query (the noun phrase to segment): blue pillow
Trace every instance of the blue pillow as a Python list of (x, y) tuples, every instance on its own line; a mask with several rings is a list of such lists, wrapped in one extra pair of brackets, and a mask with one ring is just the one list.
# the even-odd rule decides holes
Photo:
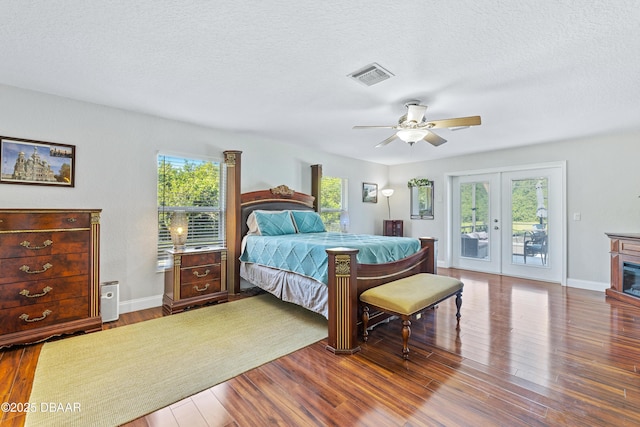
[(325, 226), (320, 216), (317, 212), (311, 211), (294, 211), (296, 210), (292, 211), (291, 210), (298, 233), (310, 233), (325, 232), (326, 230)]
[(290, 213), (287, 211), (276, 213), (266, 213), (255, 211), (255, 218), (261, 235), (266, 236), (270, 236), (291, 234), (295, 234), (296, 230), (291, 218)]

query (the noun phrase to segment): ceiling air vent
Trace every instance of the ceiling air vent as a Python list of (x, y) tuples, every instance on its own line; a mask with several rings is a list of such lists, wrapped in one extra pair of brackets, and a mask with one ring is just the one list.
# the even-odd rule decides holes
[(348, 75), (351, 78), (367, 86), (371, 86), (387, 79), (394, 75), (393, 74), (376, 63), (372, 63)]

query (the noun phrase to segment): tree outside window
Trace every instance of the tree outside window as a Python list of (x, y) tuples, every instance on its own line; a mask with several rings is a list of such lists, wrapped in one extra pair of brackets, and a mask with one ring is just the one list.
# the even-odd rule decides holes
[(341, 231), (340, 222), (341, 213), (348, 211), (347, 202), (347, 179), (336, 177), (323, 176), (321, 183), (321, 199), (320, 214), (327, 230), (337, 232)]

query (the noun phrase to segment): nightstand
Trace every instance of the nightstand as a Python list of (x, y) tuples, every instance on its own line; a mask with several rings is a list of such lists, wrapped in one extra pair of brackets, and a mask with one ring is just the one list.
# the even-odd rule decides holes
[(227, 255), (226, 248), (220, 247), (204, 247), (181, 250), (168, 250), (172, 266), (165, 271), (165, 291), (163, 299), (163, 314), (166, 315), (180, 312), (190, 307), (199, 306), (215, 302), (227, 301), (228, 297), (226, 278), (226, 267)]
[(403, 220), (384, 220), (383, 227), (383, 236), (392, 236), (403, 237)]

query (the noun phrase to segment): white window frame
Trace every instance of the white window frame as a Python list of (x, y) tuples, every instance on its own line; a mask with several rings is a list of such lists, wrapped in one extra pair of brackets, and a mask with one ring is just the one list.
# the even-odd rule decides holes
[[(162, 271), (169, 266), (169, 258), (166, 250), (173, 247), (168, 231), (167, 225), (168, 217), (171, 213), (177, 210), (186, 211), (189, 218), (189, 223), (192, 228), (189, 234), (186, 245), (188, 247), (213, 246), (223, 246), (225, 242), (225, 190), (226, 168), (224, 163), (221, 159), (197, 155), (189, 155), (158, 151), (156, 161), (158, 183), (157, 187), (158, 197), (157, 207), (158, 229), (157, 260), (157, 270)], [(218, 167), (218, 206), (194, 206), (191, 202), (184, 206), (168, 206), (162, 203), (160, 191), (160, 164), (163, 158), (170, 159), (172, 164), (178, 166), (185, 161), (196, 163), (212, 163)], [(210, 236), (205, 233), (203, 222), (195, 219), (196, 215), (205, 215), (211, 217), (217, 216), (217, 232)], [(193, 223), (201, 225), (195, 229), (194, 234)]]

